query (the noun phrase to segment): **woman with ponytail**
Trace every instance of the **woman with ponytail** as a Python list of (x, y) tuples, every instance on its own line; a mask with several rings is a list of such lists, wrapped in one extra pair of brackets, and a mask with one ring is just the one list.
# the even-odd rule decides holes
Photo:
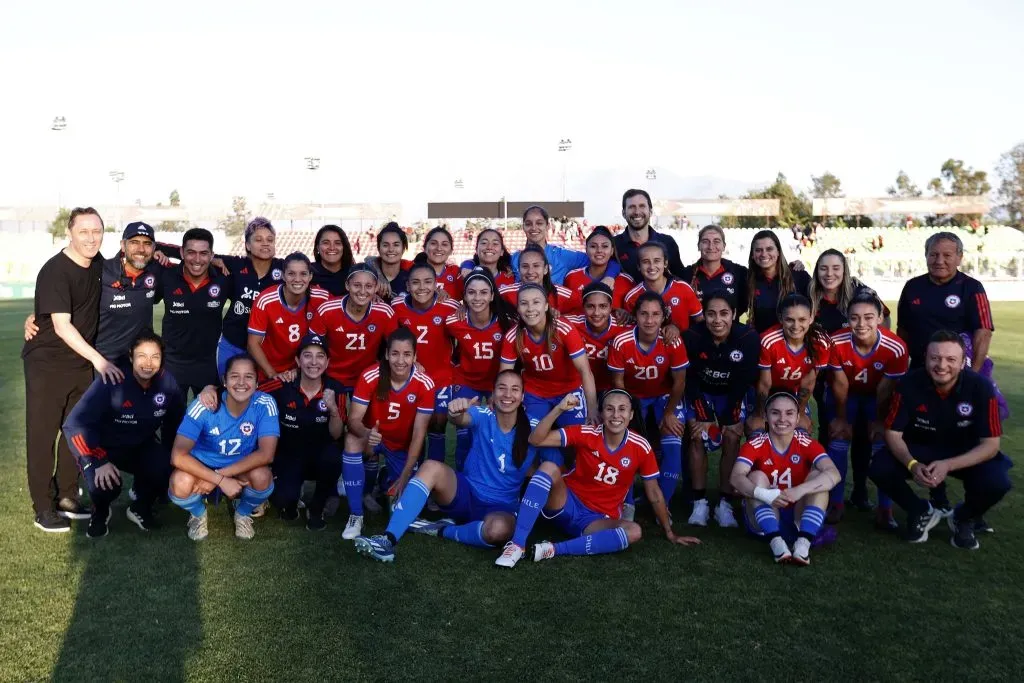
[(462, 274), (465, 279), (473, 270), (480, 269), (485, 270), (494, 280), (499, 287), (514, 284), (516, 280), (511, 265), (511, 256), (506, 247), (501, 233), (493, 228), (489, 228), (480, 232), (477, 236), (475, 245), (474, 256), (461, 264)]

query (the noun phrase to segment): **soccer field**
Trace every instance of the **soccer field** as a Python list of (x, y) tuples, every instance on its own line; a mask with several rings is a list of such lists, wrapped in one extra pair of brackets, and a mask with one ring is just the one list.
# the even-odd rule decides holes
[[(161, 510), (164, 530), (144, 535), (124, 518), (125, 496), (115, 507), (108, 538), (88, 540), (84, 522), (76, 522), (72, 534), (48, 535), (34, 530), (25, 478), (22, 322), (32, 302), (0, 302), (0, 440), (8, 446), (0, 452), (0, 681), (53, 680), (508, 680), (716, 679), (735, 680), (1019, 680), (1019, 645), (1024, 642), (1024, 527), (1018, 488), (986, 517), (998, 532), (981, 536), (977, 553), (954, 550), (942, 525), (926, 545), (911, 545), (873, 530), (871, 513), (848, 512), (837, 545), (814, 552), (811, 567), (773, 566), (766, 548), (735, 530), (701, 529), (701, 548), (671, 547), (645, 517), (645, 541), (621, 554), (587, 558), (559, 558), (539, 565), (525, 560), (513, 572), (494, 568), (495, 553), (410, 534), (401, 542), (394, 565), (382, 565), (357, 555), (351, 543), (339, 539), (344, 517), (334, 517), (323, 534), (269, 516), (256, 521), (257, 537), (248, 543), (235, 538), (226, 506), (211, 509), (211, 536), (199, 545), (185, 538), (185, 512), (168, 505)], [(1018, 303), (992, 304), (997, 327), (992, 349), (997, 376), (1013, 412), (1002, 447), (1014, 459), (1024, 437), (1024, 313)], [(384, 529), (385, 516), (366, 517), (370, 533)], [(674, 517), (686, 520), (685, 502), (677, 495)], [(1013, 469), (1013, 481), (1021, 486), (1021, 468)], [(950, 494), (958, 498), (962, 488), (954, 480)]]

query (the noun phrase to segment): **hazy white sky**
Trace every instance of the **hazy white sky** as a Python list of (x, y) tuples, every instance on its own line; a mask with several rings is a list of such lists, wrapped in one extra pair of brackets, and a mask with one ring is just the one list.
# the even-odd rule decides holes
[[(1024, 2), (846, 2), (715, 2), (359, 2), (46, 2), (6, 2), (0, 20), (0, 204), (54, 203), (59, 189), (67, 203), (109, 204), (115, 196), (109, 170), (124, 170), (121, 200), (155, 203), (177, 187), (186, 203), (216, 203), (242, 193), (257, 201), (273, 191), (279, 201), (417, 201), (429, 199), (496, 199), (500, 193), (560, 196), (562, 160), (555, 149), (561, 136), (573, 139), (569, 173), (585, 169), (660, 166), (684, 176), (708, 174), (749, 181), (772, 178), (779, 169), (801, 185), (826, 168), (840, 176), (849, 194), (880, 195), (902, 166), (922, 186), (950, 155), (990, 170), (1002, 152), (1024, 139), (1024, 96), (1019, 68), (1024, 61)], [(314, 182), (302, 159), (311, 154), (323, 160)], [(49, 130), (55, 115), (67, 117), (67, 131)], [(452, 183), (459, 175), (467, 188), (456, 195)]]

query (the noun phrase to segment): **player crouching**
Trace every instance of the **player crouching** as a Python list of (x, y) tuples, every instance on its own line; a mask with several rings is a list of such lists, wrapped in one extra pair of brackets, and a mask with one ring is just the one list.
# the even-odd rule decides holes
[[(767, 539), (776, 562), (790, 562), (800, 565), (808, 565), (812, 542), (824, 523), (829, 492), (840, 480), (839, 472), (827, 455), (823, 446), (802, 432), (796, 433), (800, 412), (797, 399), (789, 393), (779, 392), (768, 398), (765, 409), (769, 432), (757, 434), (743, 445), (730, 477), (731, 484), (745, 497), (744, 516), (747, 529), (756, 535)], [(795, 536), (792, 552), (789, 544)]]

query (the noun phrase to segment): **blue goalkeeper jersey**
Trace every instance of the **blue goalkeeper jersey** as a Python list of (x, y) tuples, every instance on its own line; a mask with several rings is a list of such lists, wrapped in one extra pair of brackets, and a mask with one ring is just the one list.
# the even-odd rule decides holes
[(280, 431), (277, 405), (272, 396), (256, 390), (240, 417), (231, 416), (226, 407), (227, 392), (222, 392), (217, 411), (211, 412), (196, 399), (191, 403), (177, 433), (196, 442), (190, 453), (205, 465), (215, 469), (228, 466), (253, 453), (258, 447), (258, 442), (261, 437), (269, 436), (280, 437)]
[(534, 447), (529, 447), (527, 457), (521, 465), (517, 466), (513, 460), (515, 429), (507, 433), (503, 432), (494, 413), (489, 409), (471, 405), (467, 413), (471, 421), (469, 427), (472, 433), (472, 445), (465, 462), (463, 474), (468, 480), (476, 497), (482, 502), (492, 504), (516, 504), (519, 500), (521, 487), (526, 475), (537, 457)]

